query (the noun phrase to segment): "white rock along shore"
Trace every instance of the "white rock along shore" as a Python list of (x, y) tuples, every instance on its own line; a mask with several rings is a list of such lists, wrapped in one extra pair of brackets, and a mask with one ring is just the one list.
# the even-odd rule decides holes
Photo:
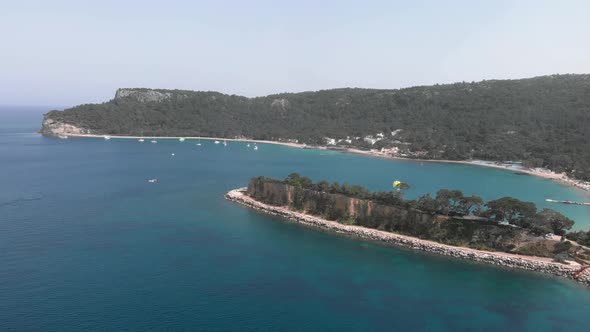
[(371, 240), (383, 242), (416, 250), (424, 251), (430, 253), (491, 264), (511, 268), (515, 268), (546, 273), (575, 280), (590, 287), (590, 268), (583, 269), (581, 265), (575, 262), (569, 262), (569, 265), (558, 263), (549, 258), (519, 255), (501, 252), (491, 252), (462, 247), (458, 247), (389, 232), (357, 226), (340, 224), (340, 223), (293, 211), (285, 207), (272, 206), (258, 201), (246, 195), (246, 188), (240, 188), (229, 191), (225, 195), (226, 199), (269, 214), (286, 218), (310, 226)]

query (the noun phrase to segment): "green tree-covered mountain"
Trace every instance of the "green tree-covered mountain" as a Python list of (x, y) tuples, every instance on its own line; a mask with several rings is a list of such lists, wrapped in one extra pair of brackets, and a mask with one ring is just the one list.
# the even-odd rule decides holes
[(253, 98), (210, 92), (200, 92), (177, 90), (119, 89), (114, 99), (105, 103), (80, 105), (63, 111), (53, 111), (46, 114), (42, 133), (56, 133), (55, 128), (67, 124), (87, 133), (116, 135), (241, 137), (275, 140), (295, 139), (307, 144), (326, 144), (326, 137), (334, 138), (336, 144), (366, 148), (397, 147), (404, 151), (424, 158), (506, 160), (522, 160), (531, 166), (544, 166), (556, 171), (565, 171), (577, 178), (590, 180), (590, 75), (553, 75), (519, 80), (495, 80), (472, 83), (460, 83), (389, 90), (349, 88), (297, 93), (286, 93)]

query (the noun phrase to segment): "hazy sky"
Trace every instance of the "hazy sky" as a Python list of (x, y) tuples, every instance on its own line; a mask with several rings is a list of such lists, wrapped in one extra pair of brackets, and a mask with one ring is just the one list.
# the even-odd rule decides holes
[(0, 0), (0, 104), (37, 105), (69, 105), (110, 100), (118, 87), (140, 87), (209, 90), (250, 96), (344, 87), (396, 88), (417, 85), (498, 78), (518, 78), (557, 73), (590, 73), (590, 1), (353, 1), (146, 1), (83, 1), (52, 1)]

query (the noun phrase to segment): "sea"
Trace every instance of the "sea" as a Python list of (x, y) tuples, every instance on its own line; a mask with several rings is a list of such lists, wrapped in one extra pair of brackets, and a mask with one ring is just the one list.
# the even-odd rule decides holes
[(261, 143), (256, 151), (244, 142), (229, 142), (227, 146), (207, 140), (196, 141), (158, 140), (157, 144), (129, 139), (60, 139), (38, 135), (43, 113), (51, 107), (4, 106), (0, 108), (0, 331), (445, 331), (588, 331), (590, 324), (590, 289), (569, 280), (538, 273), (497, 267), (417, 252), (328, 233), (257, 212), (223, 199), (226, 191), (247, 185), (249, 178), (261, 175), (282, 178), (293, 172), (319, 180), (362, 185), (372, 190), (390, 190), (394, 179), (409, 183), (412, 188), (405, 194), (409, 199), (444, 188), (459, 189), (487, 200), (509, 195), (560, 211), (576, 221), (576, 229), (590, 229), (590, 208), (546, 203), (545, 199), (589, 201), (588, 194), (549, 180), (478, 166), (383, 159), (331, 151), (292, 148)]

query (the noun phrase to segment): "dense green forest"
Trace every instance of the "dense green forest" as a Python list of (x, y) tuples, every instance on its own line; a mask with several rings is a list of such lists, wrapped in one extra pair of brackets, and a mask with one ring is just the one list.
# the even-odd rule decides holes
[[(286, 93), (253, 98), (210, 92), (198, 92), (175, 90), (124, 89), (118, 91), (116, 98), (105, 103), (80, 105), (63, 111), (53, 111), (45, 115), (48, 119), (77, 126), (97, 134), (125, 134), (129, 135), (243, 137), (274, 140), (295, 139), (302, 143), (315, 144), (326, 144), (326, 137), (335, 138), (338, 145), (365, 148), (397, 147), (415, 157), (460, 160), (466, 159), (503, 160), (523, 160), (527, 166), (546, 167), (559, 172), (564, 171), (576, 178), (590, 181), (590, 75), (553, 75), (519, 80), (494, 80), (478, 82), (415, 87), (395, 90), (387, 90), (350, 88), (298, 93)], [(368, 142), (362, 138), (370, 135), (380, 140), (376, 142)]]

